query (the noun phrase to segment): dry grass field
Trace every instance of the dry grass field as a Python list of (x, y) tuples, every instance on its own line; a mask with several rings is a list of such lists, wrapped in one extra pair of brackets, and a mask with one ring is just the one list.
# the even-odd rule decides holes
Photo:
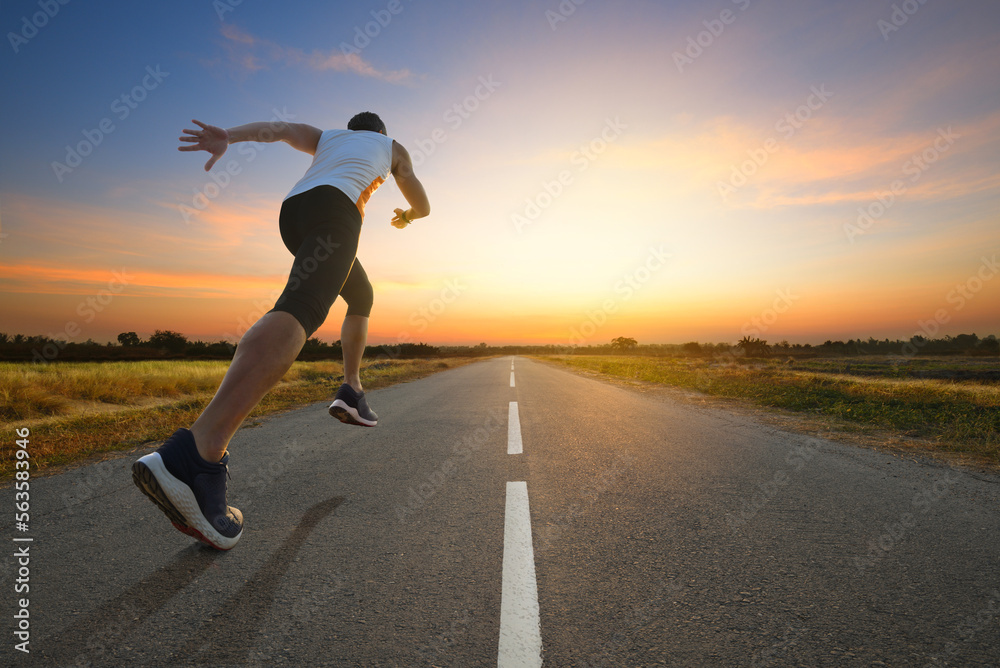
[(995, 470), (1000, 468), (1000, 369), (995, 359), (961, 358), (900, 360), (891, 358), (820, 358), (803, 360), (738, 358), (725, 360), (691, 357), (621, 356), (549, 356), (540, 358), (617, 379), (627, 379), (697, 391), (703, 394), (816, 417), (834, 431), (898, 437), (934, 452), (955, 455)]
[[(30, 428), (31, 458), (34, 473), (108, 452), (130, 449), (150, 441), (163, 440), (179, 426), (189, 426), (208, 402), (228, 369), (229, 361), (172, 361), (54, 363), (50, 364), (0, 363), (0, 416), (4, 421), (0, 433), (0, 480), (12, 476), (17, 428)], [(331, 399), (342, 380), (341, 363), (325, 362), (296, 362), (279, 384), (252, 413), (250, 419), (311, 402)], [(467, 363), (474, 358), (445, 358), (375, 361), (364, 364), (362, 374), (366, 389), (373, 389), (425, 376), (438, 371)]]

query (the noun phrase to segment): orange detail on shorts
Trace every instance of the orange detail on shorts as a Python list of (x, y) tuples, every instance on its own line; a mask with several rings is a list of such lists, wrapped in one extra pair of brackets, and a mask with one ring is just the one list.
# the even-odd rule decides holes
[(357, 200), (356, 205), (362, 217), (364, 217), (365, 205), (372, 195), (385, 180), (385, 177), (379, 177), (372, 182), (361, 194)]

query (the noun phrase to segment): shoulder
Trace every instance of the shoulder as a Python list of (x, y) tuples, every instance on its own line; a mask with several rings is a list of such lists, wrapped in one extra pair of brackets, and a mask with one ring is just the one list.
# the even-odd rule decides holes
[(398, 141), (391, 139), (392, 158), (394, 162), (398, 159), (404, 159), (409, 160), (410, 158), (408, 151)]
[(353, 133), (349, 130), (343, 129), (326, 129), (321, 132), (321, 141), (327, 141), (348, 136)]
[(395, 175), (410, 174), (413, 169), (413, 163), (410, 155), (406, 149), (399, 142), (392, 140), (391, 172)]

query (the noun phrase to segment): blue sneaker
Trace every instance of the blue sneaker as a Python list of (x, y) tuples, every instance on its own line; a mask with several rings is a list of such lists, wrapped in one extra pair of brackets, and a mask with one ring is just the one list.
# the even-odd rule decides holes
[(333, 402), (329, 408), (330, 414), (346, 424), (373, 427), (377, 425), (378, 416), (371, 410), (366, 401), (364, 392), (358, 393), (346, 383), (341, 385)]
[(240, 510), (226, 505), (226, 490), (228, 471), (228, 454), (218, 463), (212, 463), (203, 459), (198, 452), (191, 431), (182, 428), (177, 430), (158, 450), (137, 460), (132, 467), (133, 483), (166, 514), (176, 529), (220, 550), (227, 550), (236, 545), (242, 535), (243, 519)]

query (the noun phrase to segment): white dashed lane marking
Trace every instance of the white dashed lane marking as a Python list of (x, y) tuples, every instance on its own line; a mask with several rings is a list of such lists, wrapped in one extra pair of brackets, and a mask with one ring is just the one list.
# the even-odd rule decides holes
[(523, 447), (519, 420), (518, 407), (517, 402), (509, 402), (508, 425), (508, 454), (521, 454), (523, 451)]
[(540, 621), (532, 542), (530, 515), (526, 481), (506, 483), (506, 497), (500, 626), (497, 668), (530, 668), (542, 665)]
[[(506, 482), (506, 498), (499, 643), (497, 668), (531, 668), (542, 665), (540, 620), (531, 531), (531, 524), (526, 481)], [(508, 454), (513, 455), (524, 453), (517, 402), (510, 401), (508, 416)], [(511, 359), (510, 387), (515, 387), (514, 363)]]

